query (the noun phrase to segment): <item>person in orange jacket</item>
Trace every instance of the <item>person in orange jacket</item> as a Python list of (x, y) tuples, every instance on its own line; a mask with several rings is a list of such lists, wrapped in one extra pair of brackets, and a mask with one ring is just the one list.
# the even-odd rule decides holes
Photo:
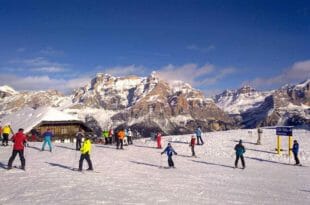
[(125, 133), (124, 129), (121, 129), (118, 133), (117, 150), (118, 148), (119, 150), (119, 146), (120, 144), (120, 149), (123, 149), (123, 140), (125, 137)]

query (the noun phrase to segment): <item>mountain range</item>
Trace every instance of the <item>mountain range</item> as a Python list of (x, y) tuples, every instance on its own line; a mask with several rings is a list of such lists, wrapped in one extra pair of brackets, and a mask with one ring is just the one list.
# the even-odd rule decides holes
[(306, 128), (310, 128), (310, 79), (296, 85), (287, 85), (275, 90), (262, 92), (248, 86), (235, 90), (226, 90), (213, 98), (206, 98), (202, 92), (181, 81), (167, 82), (160, 79), (153, 73), (147, 77), (128, 76), (124, 77), (116, 77), (99, 72), (88, 84), (73, 91), (71, 95), (64, 95), (55, 90), (41, 91), (27, 91), (19, 92), (6, 85), (0, 87), (0, 120), (6, 116), (26, 108), (52, 107), (75, 116), (89, 124), (98, 134), (102, 129), (130, 127), (143, 136), (147, 136), (152, 131), (160, 131), (166, 134), (175, 134), (192, 133), (197, 126), (201, 126), (204, 131), (211, 131), (226, 130), (238, 128), (254, 128), (263, 126), (290, 125)]

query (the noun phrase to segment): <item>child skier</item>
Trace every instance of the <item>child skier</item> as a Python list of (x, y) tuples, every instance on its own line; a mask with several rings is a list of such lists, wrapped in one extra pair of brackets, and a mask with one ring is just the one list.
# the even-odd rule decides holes
[(49, 127), (46, 132), (43, 133), (44, 142), (42, 146), (42, 149), (41, 149), (43, 152), (46, 144), (47, 143), (50, 149), (50, 152), (52, 152), (51, 138), (53, 137), (53, 134), (51, 130), (50, 129)]
[(25, 170), (25, 165), (24, 150), (24, 146), (27, 142), (26, 137), (27, 136), (23, 133), (24, 129), (20, 128), (16, 134), (12, 137), (12, 141), (14, 142), (13, 151), (8, 163), (8, 169), (10, 169), (12, 168), (12, 164), (17, 154), (19, 154), (20, 159), (21, 163), (21, 169)]
[(161, 151), (161, 155), (166, 152), (166, 153), (168, 157), (168, 164), (169, 168), (175, 168), (174, 165), (174, 161), (173, 163), (172, 156), (173, 154), (177, 155), (177, 154), (173, 148), (172, 147), (170, 143), (168, 143), (168, 145), (164, 150), (162, 153)]
[(156, 137), (157, 143), (157, 148), (160, 149), (162, 148), (161, 143), (161, 138), (162, 136), (160, 132), (158, 132)]
[(93, 168), (92, 163), (90, 157), (91, 146), (91, 142), (89, 138), (89, 136), (86, 136), (81, 149), (80, 148), (81, 154), (79, 162), (79, 167), (78, 171), (82, 171), (83, 166), (83, 162), (85, 158), (88, 164), (88, 169), (86, 170), (91, 170), (92, 172)]
[(194, 148), (195, 146), (195, 137), (193, 134), (191, 138), (190, 145), (189, 145), (191, 148), (193, 158), (194, 157), (196, 157)]
[(239, 143), (235, 146), (234, 150), (235, 148), (236, 153), (235, 168), (237, 168), (239, 158), (241, 158), (242, 166), (244, 170), (245, 167), (245, 163), (243, 155), (245, 153), (245, 149), (243, 145), (242, 144), (242, 140), (239, 140)]
[(14, 135), (14, 133), (10, 125), (11, 124), (9, 124), (5, 125), (2, 129), (2, 138), (3, 136), (2, 141), (2, 146), (8, 146), (9, 136), (11, 133)]

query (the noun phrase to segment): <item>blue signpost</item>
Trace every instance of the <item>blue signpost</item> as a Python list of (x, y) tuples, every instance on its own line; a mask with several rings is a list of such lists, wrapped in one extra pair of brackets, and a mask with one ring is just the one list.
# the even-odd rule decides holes
[(277, 154), (281, 154), (281, 136), (286, 136), (290, 137), (288, 139), (288, 153), (289, 157), (291, 156), (291, 152), (293, 139), (292, 140), (293, 132), (293, 127), (289, 126), (284, 126), (280, 127), (276, 127), (277, 143)]

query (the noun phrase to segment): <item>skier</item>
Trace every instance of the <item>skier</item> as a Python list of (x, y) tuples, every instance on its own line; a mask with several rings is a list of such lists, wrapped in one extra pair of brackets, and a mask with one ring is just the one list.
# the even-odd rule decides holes
[(193, 158), (194, 157), (196, 157), (194, 148), (195, 146), (195, 137), (196, 136), (192, 135), (191, 140), (189, 145), (191, 148)]
[(256, 145), (261, 145), (261, 137), (263, 132), (264, 131), (260, 128), (257, 129), (258, 136)]
[(113, 134), (114, 136), (113, 130), (111, 127), (109, 131), (108, 144), (112, 144), (112, 140)]
[(200, 145), (199, 140), (201, 141), (201, 145), (205, 144), (204, 143), (201, 136), (202, 134), (201, 128), (199, 125), (198, 127), (195, 131), (197, 139), (197, 145)]
[(50, 152), (52, 152), (51, 138), (53, 137), (53, 134), (51, 130), (49, 129), (51, 128), (47, 128), (47, 131), (43, 133), (44, 142), (42, 146), (42, 149), (40, 150), (44, 151), (44, 149), (47, 142), (50, 149)]
[(78, 150), (78, 152), (81, 148), (82, 138), (84, 138), (84, 133), (83, 133), (81, 128), (79, 128), (79, 130), (76, 134), (76, 150)]
[(2, 130), (2, 138), (3, 136), (2, 142), (2, 146), (8, 146), (9, 135), (12, 133), (14, 136), (14, 133), (10, 125), (11, 124), (8, 124), (4, 126)]
[(25, 165), (24, 150), (24, 146), (27, 142), (26, 137), (27, 136), (23, 133), (24, 129), (20, 128), (16, 134), (12, 137), (12, 141), (14, 142), (13, 151), (8, 163), (8, 169), (10, 169), (12, 168), (12, 164), (17, 154), (19, 154), (20, 159), (21, 163), (21, 169), (25, 170)]
[(102, 134), (104, 139), (104, 143), (107, 144), (108, 144), (109, 131), (108, 130), (104, 130)]
[(128, 128), (127, 136), (128, 144), (129, 146), (129, 144), (133, 144), (132, 139), (133, 134), (130, 128)]
[(122, 128), (117, 134), (118, 139), (117, 142), (117, 149), (119, 149), (119, 145), (120, 145), (120, 149), (123, 149), (123, 140), (125, 136), (125, 132)]
[(242, 144), (242, 140), (239, 140), (239, 143), (235, 146), (234, 151), (235, 149), (236, 153), (235, 168), (239, 167), (237, 166), (238, 164), (239, 158), (241, 158), (242, 166), (243, 170), (245, 167), (245, 163), (243, 155), (245, 153), (245, 149), (243, 145)]
[(39, 134), (37, 130), (35, 129), (33, 129), (30, 131), (31, 135), (30, 140), (27, 141), (36, 141), (37, 140), (37, 136), (39, 136)]
[(79, 162), (79, 166), (78, 171), (82, 171), (83, 166), (83, 162), (85, 158), (88, 164), (88, 169), (86, 170), (91, 170), (92, 172), (93, 168), (92, 163), (90, 157), (91, 146), (91, 142), (89, 138), (89, 136), (86, 136), (81, 149), (80, 148), (81, 154)]
[(174, 165), (174, 161), (173, 163), (172, 156), (173, 154), (177, 155), (177, 154), (173, 148), (172, 147), (170, 143), (168, 143), (168, 145), (164, 150), (162, 153), (161, 151), (161, 155), (166, 152), (166, 153), (168, 157), (168, 164), (169, 168), (175, 168)]
[(161, 138), (162, 136), (160, 132), (158, 132), (156, 137), (157, 143), (157, 148), (160, 149), (162, 148), (161, 143)]
[(299, 149), (299, 145), (297, 141), (298, 140), (294, 140), (293, 147), (291, 150), (292, 150), (294, 157), (295, 161), (295, 165), (300, 165), (300, 162), (298, 156)]

